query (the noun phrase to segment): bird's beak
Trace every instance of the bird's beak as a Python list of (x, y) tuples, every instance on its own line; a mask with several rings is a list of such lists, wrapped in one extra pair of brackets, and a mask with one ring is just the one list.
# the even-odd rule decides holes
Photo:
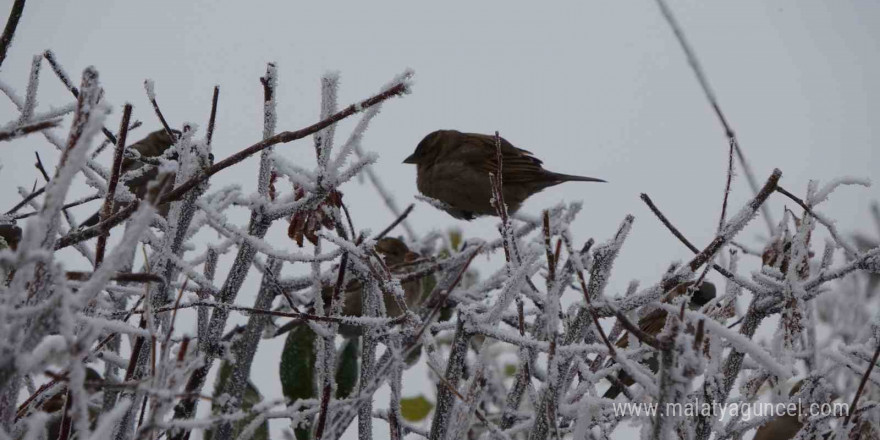
[(415, 153), (412, 154), (403, 161), (404, 164), (417, 164), (417, 160), (415, 157)]

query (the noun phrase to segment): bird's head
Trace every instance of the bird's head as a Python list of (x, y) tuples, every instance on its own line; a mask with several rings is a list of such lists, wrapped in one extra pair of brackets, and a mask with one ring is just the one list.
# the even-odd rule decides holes
[(384, 257), (386, 265), (391, 266), (399, 264), (416, 259), (419, 255), (410, 251), (404, 242), (399, 239), (390, 237), (386, 237), (379, 240), (375, 246), (375, 250)]
[[(142, 156), (153, 157), (160, 156), (178, 140), (176, 139), (172, 139), (164, 129), (160, 129), (149, 134), (147, 137), (133, 145), (131, 147), (137, 149)], [(173, 135), (178, 138), (182, 135), (179, 130), (172, 130)]]
[(437, 130), (425, 136), (422, 141), (420, 141), (415, 151), (402, 162), (406, 164), (417, 164), (429, 162), (435, 158), (440, 151), (444, 138), (448, 137), (450, 133), (458, 133), (452, 130)]

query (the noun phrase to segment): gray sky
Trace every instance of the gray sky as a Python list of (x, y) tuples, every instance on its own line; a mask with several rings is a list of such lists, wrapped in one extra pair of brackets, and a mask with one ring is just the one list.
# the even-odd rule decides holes
[[(689, 252), (664, 229), (637, 197), (646, 191), (691, 240), (700, 247), (712, 239), (719, 214), (727, 156), (727, 142), (655, 2), (557, 2), (537, 8), (532, 3), (447, 1), (424, 6), (408, 2), (316, 2), (114, 1), (39, 2), (29, 1), (0, 78), (24, 94), (31, 56), (50, 48), (77, 83), (83, 67), (95, 65), (109, 101), (117, 108), (106, 125), (116, 128), (122, 103), (132, 102), (135, 116), (151, 130), (159, 127), (142, 87), (143, 79), (154, 79), (159, 103), (172, 126), (191, 121), (205, 128), (214, 84), (222, 86), (213, 153), (220, 159), (260, 139), (262, 129), (260, 77), (268, 60), (279, 63), (278, 130), (296, 129), (318, 120), (320, 75), (329, 70), (341, 71), (340, 105), (366, 97), (408, 66), (416, 71), (414, 94), (388, 102), (365, 136), (364, 147), (381, 155), (376, 168), (403, 207), (414, 200), (415, 168), (401, 163), (425, 134), (441, 127), (488, 133), (497, 130), (517, 146), (531, 150), (553, 171), (605, 178), (610, 184), (564, 184), (531, 198), (522, 210), (532, 214), (561, 201), (583, 200), (586, 207), (575, 224), (576, 240), (607, 240), (628, 212), (637, 220), (617, 265), (608, 294), (620, 294), (631, 278), (653, 283), (670, 261), (687, 257)], [(846, 174), (880, 180), (878, 115), (880, 111), (880, 4), (868, 1), (752, 0), (733, 2), (674, 1), (671, 5), (688, 35), (760, 182), (777, 166), (783, 171), (782, 186), (802, 196), (809, 179), (829, 180)], [(34, 184), (33, 151), (39, 151), (50, 168), (57, 163), (57, 152), (38, 136), (4, 146), (0, 179), (6, 189)], [(870, 227), (868, 205), (880, 195), (876, 188), (846, 187), (835, 193), (821, 211), (837, 220), (842, 232)], [(370, 187), (351, 183), (342, 188), (357, 227), (379, 231), (393, 219)], [(495, 237), (495, 219), (460, 222), (420, 202), (409, 219), (419, 232), (458, 225), (469, 236)], [(277, 396), (277, 345), (273, 340), (260, 354), (260, 388), (271, 397)], [(44, 64), (38, 109), (65, 104), (72, 99)], [(249, 191), (256, 187), (256, 159), (216, 175), (213, 187), (239, 182)], [(278, 147), (290, 160), (314, 164), (310, 139)], [(742, 173), (737, 174), (730, 204), (737, 210), (751, 194)], [(767, 231), (760, 219), (740, 236), (746, 242)], [(250, 280), (236, 302), (252, 304), (256, 282)], [(17, 117), (5, 97), (0, 104), (0, 123)], [(10, 208), (19, 198), (9, 189), (0, 193), (0, 207)], [(787, 201), (775, 195), (770, 202), (777, 222)], [(347, 120), (336, 132), (344, 139), (353, 123)], [(285, 244), (283, 227), (269, 233)], [(4, 18), (12, 1), (2, 0), (0, 6)], [(407, 376), (419, 381), (426, 372), (420, 370)], [(76, 211), (81, 220), (97, 208)], [(81, 179), (74, 194), (85, 194)], [(246, 222), (243, 210), (232, 218)], [(71, 267), (83, 262), (71, 257)]]

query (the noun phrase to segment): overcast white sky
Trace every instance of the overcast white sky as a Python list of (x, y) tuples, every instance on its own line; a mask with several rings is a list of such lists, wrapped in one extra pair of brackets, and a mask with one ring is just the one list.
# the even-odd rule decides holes
[[(213, 153), (220, 159), (260, 139), (262, 128), (261, 77), (269, 60), (279, 66), (278, 130), (299, 128), (318, 120), (320, 75), (331, 69), (342, 72), (341, 106), (368, 96), (406, 67), (416, 70), (414, 94), (388, 102), (365, 136), (364, 147), (381, 155), (376, 168), (403, 207), (414, 200), (415, 168), (401, 162), (427, 132), (442, 128), (489, 133), (496, 130), (516, 145), (536, 153), (550, 170), (605, 178), (610, 184), (564, 184), (531, 198), (522, 210), (532, 214), (561, 201), (583, 200), (586, 208), (575, 224), (577, 240), (607, 240), (627, 213), (636, 215), (635, 227), (616, 266), (609, 294), (620, 294), (631, 278), (653, 283), (670, 261), (687, 257), (689, 252), (666, 231), (638, 199), (646, 191), (698, 247), (712, 239), (719, 212), (728, 144), (654, 1), (566, 1), (535, 7), (533, 2), (445, 1), (429, 5), (410, 2), (236, 2), (155, 0), (147, 2), (80, 0), (73, 2), (29, 2), (0, 77), (23, 95), (32, 56), (50, 48), (77, 83), (83, 67), (95, 65), (109, 101), (117, 107), (107, 125), (116, 128), (122, 104), (132, 102), (135, 116), (151, 130), (159, 128), (143, 90), (143, 79), (154, 79), (160, 106), (172, 126), (191, 121), (205, 128), (213, 85), (222, 86)], [(672, 1), (671, 5), (687, 33), (756, 174), (762, 182), (775, 166), (783, 170), (782, 186), (802, 196), (809, 179), (827, 180), (844, 175), (864, 176), (880, 182), (880, 80), (880, 4), (870, 1), (830, 2), (818, 0)], [(4, 211), (19, 199), (11, 188), (32, 185), (38, 175), (32, 166), (35, 149), (52, 168), (58, 156), (43, 139), (34, 135), (26, 141), (3, 145), (0, 204)], [(876, 188), (851, 187), (837, 191), (824, 208), (844, 232), (870, 227), (868, 204), (880, 195)], [(352, 183), (342, 188), (357, 227), (380, 230), (392, 220), (370, 187)], [(460, 222), (419, 202), (410, 219), (419, 232), (458, 225), (466, 236), (493, 236), (495, 219)], [(255, 376), (264, 395), (278, 397), (277, 360), (282, 341), (271, 341), (260, 352)], [(39, 99), (41, 110), (69, 102), (72, 98), (44, 64)], [(214, 187), (238, 182), (251, 191), (256, 186), (256, 159), (215, 176)], [(292, 160), (314, 164), (310, 139), (278, 147)], [(751, 194), (741, 173), (735, 181), (731, 204), (737, 209)], [(12, 104), (0, 98), (0, 123), (16, 118)], [(767, 230), (760, 219), (741, 235), (746, 242)], [(251, 279), (236, 302), (252, 304), (256, 282)], [(787, 201), (774, 195), (771, 204), (777, 222)], [(427, 373), (416, 368), (407, 377), (418, 382)], [(345, 137), (353, 123), (346, 121), (336, 133)], [(12, 1), (1, 0), (0, 9), (4, 18)], [(81, 220), (91, 213), (91, 207), (76, 212)], [(287, 241), (280, 226), (271, 235)]]

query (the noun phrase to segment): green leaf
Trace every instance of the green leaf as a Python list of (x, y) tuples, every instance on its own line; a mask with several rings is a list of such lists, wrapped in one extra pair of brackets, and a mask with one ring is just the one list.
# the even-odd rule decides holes
[(315, 349), (315, 342), (316, 336), (308, 326), (304, 324), (295, 328), (288, 333), (282, 352), (279, 373), (284, 396), (292, 402), (301, 399), (315, 398), (315, 376), (314, 365), (316, 356)]
[(434, 408), (434, 404), (422, 395), (421, 394), (416, 397), (402, 398), (400, 403), (401, 409), (401, 414), (405, 420), (413, 422), (418, 422), (426, 418), (430, 411)]
[[(281, 357), (279, 369), (283, 395), (292, 402), (301, 399), (309, 399), (316, 397), (315, 384), (315, 374), (314, 367), (316, 355), (315, 350), (316, 335), (307, 325), (303, 324), (296, 327), (287, 334)], [(307, 440), (311, 437), (310, 421), (304, 421), (300, 426), (294, 430), (297, 440)]]
[(339, 399), (343, 399), (348, 397), (354, 389), (359, 375), (359, 338), (355, 337), (347, 339), (339, 354), (335, 379), (337, 386), (335, 398)]
[[(224, 360), (221, 364), (216, 377), (213, 397), (215, 402), (219, 402), (222, 394), (226, 392), (225, 388), (233, 371), (232, 365), (227, 361)], [(242, 399), (241, 409), (246, 411), (251, 409), (253, 406), (262, 401), (262, 396), (252, 382), (248, 381)], [(259, 427), (251, 438), (255, 440), (269, 440), (269, 428), (268, 421), (264, 421)], [(254, 416), (243, 418), (235, 423), (233, 438), (236, 437), (254, 418)], [(218, 415), (222, 410), (221, 406), (217, 403), (212, 403), (212, 413)], [(213, 428), (204, 432), (204, 440), (212, 440), (214, 432)]]

